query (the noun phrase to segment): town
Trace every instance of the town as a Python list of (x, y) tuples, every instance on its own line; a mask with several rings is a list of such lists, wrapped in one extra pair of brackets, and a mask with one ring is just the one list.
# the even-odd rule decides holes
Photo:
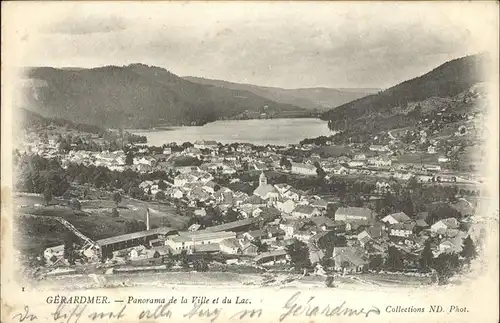
[[(14, 153), (14, 162), (18, 173), (16, 203), (20, 221), (27, 221), (19, 230), (34, 225), (32, 221), (56, 221), (50, 225), (59, 236), (35, 241), (24, 258), (39, 276), (75, 272), (101, 268), (117, 273), (154, 270), (172, 271), (176, 270), (254, 272), (269, 271), (286, 272), (292, 268), (296, 271), (319, 276), (372, 277), (378, 273), (393, 273), (409, 277), (418, 276), (444, 284), (477, 255), (483, 234), (474, 215), (479, 202), (479, 178), (459, 167), (459, 156), (471, 146), (470, 141), (482, 119), (481, 112), (458, 116), (444, 109), (412, 129), (388, 131), (363, 142), (339, 142), (342, 133), (323, 138), (305, 139), (301, 143), (284, 146), (237, 143), (226, 144), (205, 140), (180, 144), (172, 143), (157, 147), (145, 145), (143, 138), (132, 142), (134, 136), (120, 130), (107, 139), (101, 135), (52, 126), (27, 129)], [(459, 100), (480, 100), (480, 94), (473, 91)], [(443, 126), (448, 134), (442, 135)]]

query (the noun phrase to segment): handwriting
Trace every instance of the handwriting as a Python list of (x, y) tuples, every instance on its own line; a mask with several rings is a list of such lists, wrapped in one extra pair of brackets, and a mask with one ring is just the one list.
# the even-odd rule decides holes
[(219, 316), (222, 311), (222, 308), (217, 308), (213, 310), (207, 309), (202, 309), (203, 304), (199, 303), (195, 303), (192, 308), (191, 311), (183, 315), (184, 317), (188, 317), (190, 319), (194, 316), (196, 316), (202, 318), (206, 317), (207, 318), (211, 318), (210, 321), (212, 322), (216, 320)]
[(146, 319), (151, 320), (149, 319), (167, 318), (171, 318), (172, 314), (172, 313), (169, 308), (170, 307), (170, 303), (165, 303), (167, 304), (159, 305), (152, 314), (149, 310), (143, 310), (139, 315), (139, 319)]
[(230, 319), (234, 319), (236, 318), (240, 320), (241, 320), (245, 318), (253, 318), (255, 315), (258, 319), (262, 314), (262, 309), (254, 309), (250, 310), (247, 309), (240, 311), (230, 317)]
[[(66, 306), (64, 304), (60, 303), (57, 308), (55, 312), (51, 313), (52, 317), (53, 317), (54, 321), (63, 320), (59, 322), (68, 323), (77, 323), (80, 318), (83, 314), (84, 311), (87, 306), (87, 304), (81, 305), (83, 306), (78, 305), (71, 310), (67, 311), (65, 309)], [(73, 322), (71, 321), (73, 318)]]
[(372, 305), (372, 309), (366, 310), (363, 308), (358, 309), (350, 308), (345, 306), (346, 302), (344, 300), (341, 304), (334, 307), (330, 307), (330, 305), (326, 305), (326, 307), (322, 307), (315, 305), (311, 305), (311, 301), (313, 301), (315, 297), (313, 296), (309, 298), (305, 305), (301, 305), (297, 304), (298, 299), (302, 292), (297, 292), (287, 301), (283, 308), (287, 311), (280, 315), (279, 320), (281, 322), (291, 315), (292, 316), (299, 316), (303, 315), (309, 317), (321, 315), (326, 316), (342, 316), (358, 316), (363, 315), (367, 318), (371, 313), (375, 314), (380, 315), (380, 310)]
[(24, 313), (19, 313), (13, 316), (13, 319), (19, 319), (19, 322), (22, 322), (28, 319), (30, 320), (28, 321), (32, 321), (38, 318), (37, 317), (37, 316), (29, 313), (29, 308), (30, 307), (26, 306), (24, 308)]
[(88, 318), (95, 321), (97, 319), (105, 319), (103, 318), (110, 319), (120, 319), (124, 317), (124, 312), (127, 306), (128, 305), (123, 305), (123, 306), (120, 311), (115, 314), (114, 312), (95, 312), (88, 315)]

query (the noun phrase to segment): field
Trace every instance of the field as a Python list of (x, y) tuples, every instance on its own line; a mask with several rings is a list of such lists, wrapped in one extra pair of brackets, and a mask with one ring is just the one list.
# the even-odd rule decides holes
[(321, 147), (316, 147), (312, 149), (311, 150), (312, 153), (316, 153), (319, 154), (323, 153), (327, 155), (329, 157), (339, 157), (343, 155), (349, 154), (352, 150), (348, 147), (340, 146), (325, 146)]
[(438, 154), (416, 153), (414, 154), (410, 153), (406, 153), (399, 156), (397, 158), (397, 162), (400, 163), (421, 164), (419, 163), (426, 164), (437, 164), (438, 162)]
[[(176, 209), (169, 205), (124, 198), (118, 207), (119, 217), (115, 218), (111, 217), (111, 210), (116, 206), (112, 200), (90, 200), (82, 201), (82, 212), (75, 211), (68, 207), (59, 205), (41, 206), (43, 199), (38, 195), (23, 195), (14, 196), (14, 204), (19, 207), (17, 210), (18, 216), (15, 223), (15, 239), (18, 250), (27, 256), (36, 256), (41, 254), (45, 248), (62, 244), (68, 230), (52, 217), (62, 217), (72, 224), (85, 235), (94, 240), (102, 239), (127, 233), (126, 228), (126, 222), (132, 220), (145, 221), (146, 207), (150, 209), (150, 224), (158, 226), (170, 226), (177, 229), (184, 228), (189, 218), (176, 214)], [(53, 203), (65, 204), (60, 201), (54, 199)]]

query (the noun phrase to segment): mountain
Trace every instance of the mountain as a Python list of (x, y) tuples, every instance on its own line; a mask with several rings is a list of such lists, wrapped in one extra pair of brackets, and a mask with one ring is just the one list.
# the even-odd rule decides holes
[(183, 78), (191, 82), (222, 88), (237, 90), (248, 91), (265, 98), (281, 103), (294, 105), (309, 110), (317, 110), (322, 111), (330, 109), (351, 101), (361, 98), (379, 91), (379, 89), (369, 89), (365, 88), (355, 89), (337, 89), (320, 87), (314, 88), (282, 89), (284, 88), (258, 86), (249, 84), (234, 83), (225, 81), (188, 76)]
[[(377, 94), (370, 95), (353, 101), (326, 112), (320, 118), (324, 120), (329, 120), (329, 128), (354, 134), (369, 133), (413, 125), (420, 119), (420, 111), (414, 114), (415, 107), (420, 106), (417, 102), (439, 101), (439, 98), (451, 98), (469, 89), (476, 84), (485, 81), (482, 71), (484, 64), (488, 64), (486, 54), (478, 54), (452, 60), (419, 77), (406, 81)], [(438, 105), (427, 104), (427, 113), (437, 109)]]
[(88, 69), (73, 68), (67, 69), (60, 69), (49, 67), (36, 67), (27, 69), (24, 83), (24, 107), (48, 117), (55, 117), (81, 123), (110, 128), (126, 127), (135, 128), (146, 128), (169, 125), (199, 125), (219, 119), (256, 117), (265, 113), (265, 117), (294, 116), (308, 116), (310, 113), (296, 106), (276, 102), (247, 91), (226, 89), (189, 82), (162, 68), (140, 64), (133, 64), (126, 66), (110, 66)]

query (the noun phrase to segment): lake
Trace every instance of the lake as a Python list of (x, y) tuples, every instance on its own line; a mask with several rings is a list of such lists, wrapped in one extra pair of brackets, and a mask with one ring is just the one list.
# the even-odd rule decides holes
[(251, 143), (257, 145), (264, 145), (268, 144), (277, 145), (297, 144), (302, 140), (306, 138), (312, 138), (320, 136), (328, 136), (335, 133), (328, 129), (327, 122), (318, 119), (310, 118), (290, 118), (286, 119), (266, 119), (244, 120), (225, 120), (213, 122), (199, 127), (172, 127), (167, 130), (128, 130), (135, 134), (146, 136), (148, 140), (148, 145), (159, 146), (167, 143), (174, 142), (179, 144), (185, 142), (193, 142), (199, 140), (212, 140), (226, 144), (235, 142), (246, 143)]

